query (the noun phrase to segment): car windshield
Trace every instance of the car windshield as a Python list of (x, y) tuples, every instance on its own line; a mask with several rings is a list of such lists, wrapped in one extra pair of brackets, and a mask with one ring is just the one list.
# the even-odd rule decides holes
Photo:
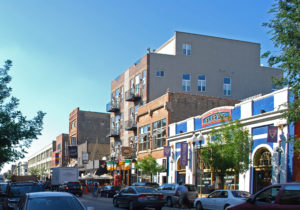
[(157, 193), (158, 191), (156, 189), (148, 187), (136, 187), (136, 191), (139, 193)]
[(246, 198), (251, 196), (251, 194), (245, 191), (232, 191), (232, 195), (235, 197), (242, 198)]
[(68, 209), (77, 210), (84, 210), (84, 209), (77, 199), (76, 199), (72, 197), (68, 197), (62, 196), (64, 197), (44, 197), (34, 198), (30, 198), (28, 202), (28, 209), (33, 210), (41, 210), (39, 209), (47, 210), (51, 210), (55, 209), (56, 210), (64, 210)]
[(185, 185), (185, 186), (188, 190), (189, 191), (196, 191), (196, 189), (194, 185)]
[(24, 193), (34, 192), (38, 192), (43, 191), (43, 187), (40, 185), (13, 185), (10, 187), (9, 196), (12, 197), (20, 197), (24, 195), (26, 194)]

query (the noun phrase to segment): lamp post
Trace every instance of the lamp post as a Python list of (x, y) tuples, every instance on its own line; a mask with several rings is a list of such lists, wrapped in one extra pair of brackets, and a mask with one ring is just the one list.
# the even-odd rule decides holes
[[(195, 181), (196, 188), (197, 190), (198, 181), (197, 183), (198, 175), (198, 159), (200, 159), (199, 164), (199, 168), (200, 170), (202, 169), (201, 164), (201, 152), (202, 146), (203, 136), (201, 132), (197, 133), (194, 133), (192, 137), (193, 147), (194, 149), (197, 141), (199, 143), (199, 147), (200, 151), (198, 152), (198, 148), (197, 147), (196, 154), (197, 154), (196, 164)], [(200, 196), (202, 196), (202, 171), (200, 171), (200, 175), (201, 173), (200, 180)], [(199, 153), (200, 152), (200, 155)]]

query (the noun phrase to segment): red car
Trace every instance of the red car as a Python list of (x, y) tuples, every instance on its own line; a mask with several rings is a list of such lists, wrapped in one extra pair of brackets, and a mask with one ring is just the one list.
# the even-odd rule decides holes
[(278, 184), (271, 185), (261, 190), (252, 196), (245, 202), (234, 206), (230, 206), (227, 210), (241, 210), (270, 209), (274, 210), (281, 209), (285, 210), (290, 209), (295, 209), (300, 210), (300, 182), (292, 182), (294, 183)]

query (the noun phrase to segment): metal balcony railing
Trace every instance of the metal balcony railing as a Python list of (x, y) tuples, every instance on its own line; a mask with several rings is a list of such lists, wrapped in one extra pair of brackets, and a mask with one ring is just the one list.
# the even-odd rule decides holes
[(127, 121), (125, 121), (125, 130), (136, 130), (137, 128), (137, 124), (135, 119), (131, 119)]
[(106, 106), (106, 111), (109, 112), (119, 112), (120, 108), (120, 104), (118, 102), (114, 102), (114, 103), (109, 102)]
[(134, 89), (131, 88), (131, 89), (125, 92), (125, 100), (128, 101), (137, 101), (141, 99), (141, 93), (140, 88)]
[(111, 128), (109, 133), (108, 136), (109, 137), (119, 137), (120, 133), (120, 130), (115, 128)]

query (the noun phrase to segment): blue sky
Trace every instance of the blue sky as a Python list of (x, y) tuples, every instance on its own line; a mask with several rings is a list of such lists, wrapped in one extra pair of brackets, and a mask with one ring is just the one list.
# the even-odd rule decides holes
[[(155, 49), (172, 37), (175, 31), (180, 31), (254, 42), (261, 44), (261, 52), (274, 49), (267, 29), (263, 27), (262, 23), (267, 21), (272, 17), (267, 12), (275, 1), (271, 0), (177, 0), (105, 0), (0, 0), (0, 67), (6, 59), (10, 59), (14, 62), (10, 74), (13, 78), (11, 85), (13, 91), (12, 95), (20, 99), (19, 109), (31, 119), (39, 109), (47, 113), (42, 134), (32, 145), (27, 156), (32, 154), (48, 144), (62, 133), (68, 133), (68, 121), (69, 113), (77, 107), (85, 111), (106, 112), (106, 105), (110, 99), (110, 84), (113, 80), (147, 52), (147, 48)], [(262, 64), (266, 65), (264, 60)]]

